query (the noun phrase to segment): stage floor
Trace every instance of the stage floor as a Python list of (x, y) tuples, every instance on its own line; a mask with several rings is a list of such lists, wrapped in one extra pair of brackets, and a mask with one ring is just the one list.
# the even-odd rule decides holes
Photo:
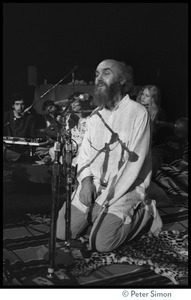
[[(71, 244), (72, 255), (75, 262), (72, 268), (57, 267), (57, 271), (56, 279), (52, 280), (48, 280), (46, 276), (48, 266), (48, 262), (45, 258), (49, 250), (50, 232), (50, 220), (52, 199), (51, 188), (50, 184), (33, 182), (25, 180), (20, 182), (13, 180), (13, 172), (15, 165), (4, 165), (3, 176), (3, 221), (4, 225), (3, 232), (3, 258), (9, 260), (9, 269), (14, 279), (10, 282), (5, 281), (4, 285), (23, 286), (39, 285), (44, 286), (81, 286), (85, 287), (96, 286), (127, 286), (131, 287), (144, 286), (171, 286), (175, 285), (188, 286), (188, 278), (183, 275), (186, 268), (186, 247), (181, 248), (186, 241), (186, 233), (188, 226), (188, 212), (187, 205), (176, 204), (172, 205), (172, 199), (169, 199), (163, 191), (153, 183), (153, 187), (152, 191), (156, 196), (159, 211), (163, 221), (163, 234), (159, 240), (150, 240), (146, 237), (137, 248), (136, 242), (133, 246), (123, 248), (121, 252), (103, 254), (93, 253), (88, 253), (89, 257), (84, 257), (83, 245), (77, 246)], [(172, 251), (177, 246), (178, 251), (177, 257), (184, 262), (184, 270), (179, 270), (179, 266), (180, 262), (176, 261), (175, 276), (170, 272)], [(153, 253), (159, 252), (163, 253), (160, 260), (145, 249), (145, 241), (153, 244)], [(160, 244), (167, 240), (169, 232), (171, 235), (169, 247), (171, 255), (168, 261), (168, 252), (166, 253)], [(63, 245), (58, 240), (56, 246), (58, 251), (62, 251)], [(165, 265), (169, 271), (169, 275), (165, 273), (163, 267), (164, 261), (164, 257), (166, 257)], [(142, 258), (138, 252), (145, 254)], [(136, 256), (131, 256), (135, 250)]]

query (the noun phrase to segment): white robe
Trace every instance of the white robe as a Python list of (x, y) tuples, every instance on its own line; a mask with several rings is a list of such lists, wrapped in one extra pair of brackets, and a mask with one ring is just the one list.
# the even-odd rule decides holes
[(79, 197), (79, 192), (81, 188), (81, 183), (84, 178), (88, 176), (92, 176), (98, 195), (96, 202), (101, 206), (108, 205), (108, 212), (117, 215), (125, 221), (130, 222), (135, 208), (139, 203), (145, 199), (146, 191), (149, 186), (152, 172), (151, 153), (151, 143), (150, 120), (147, 110), (140, 104), (132, 100), (126, 95), (112, 111), (104, 108), (103, 110), (96, 109), (89, 118), (87, 122), (87, 129), (80, 150), (77, 161), (78, 167), (78, 178), (79, 185), (73, 196), (72, 204), (79, 208), (83, 212), (87, 212), (87, 207), (80, 202)]

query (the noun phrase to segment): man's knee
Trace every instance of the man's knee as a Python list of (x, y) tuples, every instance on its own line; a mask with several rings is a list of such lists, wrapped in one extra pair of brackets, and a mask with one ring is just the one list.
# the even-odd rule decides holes
[(56, 238), (63, 240), (65, 240), (65, 231), (64, 230), (60, 230), (59, 227), (56, 232)]
[(95, 223), (92, 229), (92, 232), (90, 236), (90, 242), (93, 248), (94, 248), (99, 252), (108, 252), (112, 251), (118, 247), (121, 242), (122, 238), (123, 238), (124, 232), (121, 218), (113, 214), (108, 213), (104, 216), (104, 220), (103, 220), (101, 225), (99, 228), (99, 225)]
[(58, 213), (57, 223), (56, 226), (56, 236), (58, 239), (65, 240), (65, 221), (66, 223), (65, 218), (66, 206), (65, 202), (62, 207)]
[(101, 238), (99, 238), (99, 235), (98, 235), (95, 241), (95, 250), (99, 252), (108, 252), (113, 250), (113, 248), (112, 248), (110, 243), (105, 239)]
[(95, 242), (93, 242), (93, 247), (94, 247), (96, 251), (101, 252), (108, 252), (112, 251), (117, 248), (118, 245), (119, 247), (119, 239), (116, 237), (118, 236), (114, 237), (113, 238), (110, 234), (110, 238), (107, 234), (103, 234), (103, 232), (99, 231), (98, 231), (95, 238)]
[[(73, 205), (71, 205), (71, 222), (70, 226), (71, 238), (75, 239), (76, 238), (77, 238), (82, 231), (87, 227), (87, 220), (86, 215)], [(56, 237), (63, 240), (65, 239), (66, 224), (65, 213), (65, 202), (63, 206), (59, 212), (57, 222), (57, 226)]]
[(62, 221), (58, 215), (57, 225), (56, 232), (56, 236), (58, 239), (65, 240), (65, 217)]

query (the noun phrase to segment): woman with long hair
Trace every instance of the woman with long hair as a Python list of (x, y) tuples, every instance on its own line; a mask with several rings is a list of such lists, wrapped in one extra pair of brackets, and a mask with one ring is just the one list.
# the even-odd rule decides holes
[(138, 102), (147, 108), (150, 115), (152, 121), (156, 121), (158, 116), (158, 114), (161, 108), (160, 106), (161, 98), (160, 91), (158, 87), (154, 85), (147, 85), (143, 87), (138, 94), (137, 97), (136, 101)]
[(160, 123), (158, 123), (159, 119), (161, 121), (165, 121), (165, 116), (164, 111), (161, 107), (161, 94), (159, 88), (155, 85), (146, 85), (142, 87), (137, 96), (136, 101), (146, 107), (150, 115), (151, 122), (152, 138), (152, 159), (153, 169), (153, 173), (154, 175), (160, 166), (161, 166), (162, 162), (163, 152), (161, 148), (155, 147), (155, 145), (160, 144), (160, 134), (159, 136)]

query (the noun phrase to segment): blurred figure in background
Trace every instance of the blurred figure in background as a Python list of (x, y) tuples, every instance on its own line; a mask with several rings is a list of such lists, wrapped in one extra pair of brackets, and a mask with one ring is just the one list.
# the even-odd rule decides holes
[[(91, 107), (88, 94), (84, 94), (81, 92), (76, 92), (69, 97), (69, 101), (71, 101), (71, 104), (69, 108), (69, 112), (66, 117), (66, 130), (71, 130), (71, 135), (74, 142), (74, 149), (75, 149), (73, 158), (72, 163), (73, 167), (75, 167), (78, 154), (80, 146), (81, 146), (86, 129), (86, 125), (87, 119), (91, 112)], [(55, 155), (54, 151), (54, 147), (50, 147), (49, 153), (52, 159), (52, 161), (54, 161)], [(60, 122), (62, 122), (61, 119)]]
[[(43, 128), (45, 128), (45, 132), (48, 132), (51, 136), (51, 126), (55, 129), (60, 129), (60, 125), (59, 121), (60, 119), (59, 117), (62, 111), (62, 109), (51, 100), (46, 100), (43, 104), (42, 110), (43, 110), (44, 121), (44, 125)], [(52, 130), (52, 134), (55, 138), (56, 136), (53, 131), (55, 130)]]
[(158, 121), (166, 121), (166, 116), (165, 112), (161, 107), (161, 94), (159, 88), (155, 85), (145, 85), (147, 86), (143, 86), (137, 96), (136, 101), (146, 107), (150, 115), (152, 123), (153, 139), (153, 143), (157, 143), (157, 136), (160, 128), (160, 124), (158, 124)]
[(137, 96), (136, 101), (141, 104), (148, 110), (150, 117), (151, 121), (152, 139), (152, 167), (153, 175), (155, 174), (158, 169), (159, 169), (163, 162), (163, 148), (157, 146), (164, 143), (164, 137), (161, 137), (160, 129), (162, 128), (159, 121), (164, 121), (166, 120), (166, 116), (164, 111), (161, 107), (161, 94), (159, 88), (155, 85), (145, 85), (147, 86), (143, 86)]
[[(25, 112), (25, 101), (24, 96), (20, 93), (15, 93), (12, 97), (12, 110), (4, 113), (4, 118), (3, 135), (8, 137), (27, 138), (34, 138), (36, 134), (36, 128), (35, 121), (33, 116), (29, 111)], [(4, 144), (4, 157), (7, 161), (11, 161), (24, 160), (28, 158), (28, 152), (25, 145), (8, 145)]]
[(25, 113), (25, 101), (24, 96), (20, 93), (14, 93), (12, 97), (12, 109), (4, 113), (4, 125), (3, 132), (4, 136), (18, 137), (27, 138), (32, 138), (36, 135), (35, 128), (35, 123), (33, 118), (29, 111)]
[(51, 162), (51, 158), (49, 154), (49, 151), (51, 147), (53, 147), (56, 137), (59, 132), (61, 128), (60, 120), (60, 116), (62, 111), (60, 107), (53, 102), (55, 101), (50, 100), (46, 100), (43, 104), (42, 108), (43, 114), (42, 120), (41, 123), (41, 128), (39, 131), (41, 136), (47, 139), (48, 143), (44, 146), (40, 146), (36, 148), (36, 152), (35, 153), (38, 158), (44, 163), (50, 164), (49, 163)]

